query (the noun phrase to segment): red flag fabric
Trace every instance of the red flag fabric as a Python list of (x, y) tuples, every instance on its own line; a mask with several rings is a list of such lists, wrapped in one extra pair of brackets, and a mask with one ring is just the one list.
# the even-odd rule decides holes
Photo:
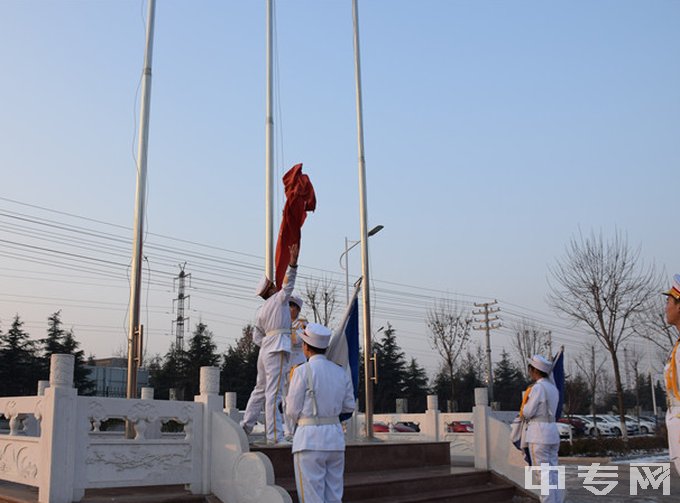
[(302, 173), (302, 162), (293, 167), (282, 177), (286, 198), (277, 244), (275, 259), (276, 286), (279, 290), (282, 285), (290, 258), (289, 246), (300, 242), (301, 229), (306, 217), (307, 211), (315, 211), (316, 201), (314, 189), (308, 176)]

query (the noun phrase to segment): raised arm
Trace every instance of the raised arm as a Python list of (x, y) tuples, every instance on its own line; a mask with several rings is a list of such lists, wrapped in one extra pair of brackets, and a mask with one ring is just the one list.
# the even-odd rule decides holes
[(282, 292), (283, 292), (282, 301), (287, 303), (294, 290), (298, 262), (299, 250), (299, 244), (293, 244), (289, 246), (290, 256), (289, 266), (287, 272), (285, 279), (284, 277)]

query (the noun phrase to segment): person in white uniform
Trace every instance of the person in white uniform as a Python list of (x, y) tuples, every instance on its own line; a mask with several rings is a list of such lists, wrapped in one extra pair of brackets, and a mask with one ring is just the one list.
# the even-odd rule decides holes
[(331, 331), (324, 326), (316, 323), (309, 323), (301, 335), (303, 342), (303, 351), (309, 361), (297, 367), (293, 373), (286, 401), (286, 416), (296, 426), (292, 449), (298, 498), (301, 503), (335, 503), (341, 501), (343, 492), (344, 458), (345, 444), (344, 434), (339, 419), (339, 414), (353, 412), (355, 405), (352, 383), (345, 369), (326, 359), (325, 353), (330, 341)]
[[(552, 363), (541, 355), (534, 355), (528, 362), (529, 374), (534, 384), (527, 389), (520, 413), (521, 417), (528, 422), (522, 444), (527, 446), (529, 450), (531, 465), (536, 466), (546, 463), (551, 466), (557, 466), (560, 441), (559, 432), (555, 423), (555, 418), (559, 400), (559, 392), (549, 377), (552, 370)], [(539, 500), (543, 503), (561, 503), (564, 499), (564, 489), (550, 489), (548, 495), (541, 495)], [(558, 481), (558, 472), (550, 469), (549, 480), (550, 485), (556, 488)], [(534, 472), (534, 476), (540, 480), (540, 472)]]
[(290, 363), (291, 369), (307, 361), (303, 351), (303, 342), (301, 336), (308, 322), (305, 318), (299, 316), (303, 305), (303, 301), (299, 296), (292, 295), (289, 303), (292, 323), (291, 336), (291, 350)]
[[(674, 345), (664, 370), (666, 384), (668, 405), (666, 416), (666, 422), (668, 438), (670, 459), (674, 464), (676, 470), (680, 475), (680, 382), (678, 378), (678, 368), (680, 368), (680, 353), (678, 349), (680, 338)], [(665, 313), (667, 323), (680, 330), (680, 273), (673, 276), (673, 282), (671, 288), (663, 294), (667, 296)]]
[(290, 246), (290, 262), (281, 290), (277, 291), (275, 284), (265, 276), (258, 286), (257, 294), (266, 300), (257, 313), (253, 341), (261, 347), (258, 357), (258, 371), (257, 380), (246, 407), (241, 425), (246, 433), (250, 433), (259, 416), (264, 401), (265, 413), (266, 439), (268, 445), (285, 442), (282, 415), (278, 407), (282, 399), (285, 376), (288, 372), (291, 347), (291, 319), (289, 303), (295, 284), (299, 246), (295, 244)]
[[(306, 362), (307, 359), (303, 351), (303, 342), (301, 336), (307, 324), (307, 320), (299, 315), (304, 304), (302, 299), (298, 296), (292, 295), (289, 302), (292, 323), (291, 332), (291, 343), (290, 372), (285, 375), (284, 396), (286, 396), (289, 388), (290, 378), (294, 368)], [(287, 417), (284, 409), (284, 427), (286, 440), (291, 440), (295, 426)]]

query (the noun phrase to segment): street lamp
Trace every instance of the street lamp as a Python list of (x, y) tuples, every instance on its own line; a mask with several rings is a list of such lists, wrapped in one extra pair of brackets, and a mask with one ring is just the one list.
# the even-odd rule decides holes
[[(349, 285), (348, 262), (348, 252), (353, 248), (358, 245), (361, 241), (351, 241), (345, 236), (345, 251), (341, 255), (339, 259), (340, 267), (345, 270), (346, 288), (346, 303), (349, 304)], [(368, 232), (368, 238), (376, 234), (385, 227), (382, 225), (377, 225)], [(343, 266), (343, 255), (345, 260)], [(352, 243), (351, 245), (348, 243)]]

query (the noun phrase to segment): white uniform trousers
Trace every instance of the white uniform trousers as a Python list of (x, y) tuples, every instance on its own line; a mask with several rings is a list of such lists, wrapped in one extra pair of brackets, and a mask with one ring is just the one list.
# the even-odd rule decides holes
[(676, 471), (680, 474), (680, 406), (670, 406), (666, 414), (666, 424), (668, 437), (669, 453), (670, 460), (675, 466)]
[[(528, 443), (532, 466), (540, 466), (543, 462), (551, 466), (558, 466), (558, 458), (559, 444)], [(563, 503), (565, 496), (564, 489), (550, 489), (548, 495), (540, 495), (540, 499), (541, 503)], [(549, 477), (549, 484), (556, 487), (558, 484), (558, 472), (554, 470), (550, 470)], [(537, 470), (533, 472), (533, 480), (534, 485), (540, 485), (541, 472)]]
[(265, 413), (266, 435), (268, 443), (275, 443), (284, 440), (283, 418), (278, 406), (282, 399), (284, 383), (284, 376), (289, 370), (289, 361), (290, 353), (286, 351), (276, 351), (272, 352), (265, 352), (263, 359), (263, 363), (266, 378), (265, 383)]
[(289, 353), (285, 351), (268, 352), (262, 348), (258, 356), (257, 365), (258, 370), (256, 383), (247, 404), (242, 423), (245, 429), (250, 429), (255, 425), (264, 404), (265, 412), (266, 436), (268, 443), (275, 443), (284, 439), (283, 418), (278, 409), (278, 405), (282, 400), (284, 377), (288, 370)]
[(316, 451), (307, 450), (294, 453), (295, 475), (298, 499), (300, 503), (340, 503), (343, 495), (343, 479), (345, 456), (344, 451)]
[(247, 431), (251, 430), (257, 421), (265, 402), (265, 390), (266, 378), (263, 360), (263, 351), (260, 350), (257, 361), (257, 374), (256, 383), (247, 403), (242, 422), (242, 424)]

